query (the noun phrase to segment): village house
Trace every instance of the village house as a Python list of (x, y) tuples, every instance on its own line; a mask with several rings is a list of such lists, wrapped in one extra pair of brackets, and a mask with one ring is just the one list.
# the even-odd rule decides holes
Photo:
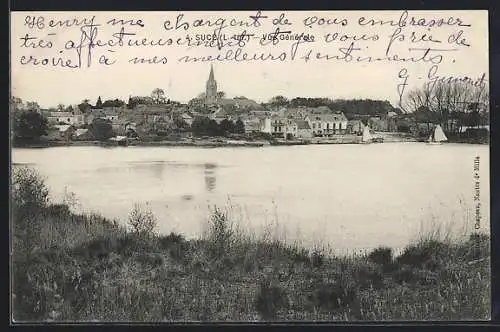
[(145, 122), (150, 124), (161, 123), (169, 124), (172, 123), (172, 119), (170, 114), (145, 114), (144, 117), (145, 118)]
[(246, 118), (241, 120), (244, 122), (245, 133), (248, 134), (254, 133), (261, 132), (262, 126), (262, 122), (260, 119), (256, 118)]
[(299, 107), (295, 108), (288, 108), (280, 110), (281, 113), (282, 111), (283, 116), (287, 118), (291, 118), (301, 120), (305, 119), (310, 113), (305, 107)]
[(281, 117), (273, 117), (271, 120), (271, 135), (275, 137), (286, 138), (293, 138), (297, 137), (298, 128), (295, 120), (293, 119)]
[(386, 119), (379, 117), (370, 117), (368, 120), (368, 124), (370, 128), (374, 130), (374, 131), (385, 132), (389, 131), (388, 121)]
[(285, 134), (284, 138), (297, 138), (298, 128), (296, 121), (293, 119), (286, 119)]
[(305, 139), (309, 139), (313, 137), (313, 132), (308, 121), (304, 120), (295, 120), (297, 127), (297, 138)]
[(262, 133), (271, 134), (272, 132), (272, 122), (270, 117), (265, 117), (261, 119), (261, 131)]
[(276, 116), (270, 119), (271, 123), (270, 122), (271, 128), (270, 134), (274, 137), (284, 137), (285, 135), (286, 130), (285, 125), (286, 127), (286, 118)]
[(49, 112), (47, 115), (47, 119), (49, 124), (51, 124), (55, 125), (65, 123), (63, 124), (78, 126), (85, 124), (85, 120), (84, 116), (81, 112), (77, 111), (72, 111), (74, 112)]
[(361, 120), (349, 120), (347, 126), (347, 133), (351, 134), (360, 135), (362, 134), (365, 126), (364, 125)]
[(103, 116), (103, 118), (110, 121), (114, 121), (118, 119), (119, 117), (119, 113), (121, 110), (120, 108), (112, 107), (107, 107), (102, 110)]
[(229, 114), (230, 113), (222, 108), (219, 108), (209, 115), (209, 119), (214, 120), (219, 124), (224, 120), (228, 120), (232, 121), (233, 119), (233, 117)]
[(130, 131), (136, 131), (136, 123), (121, 119), (117, 119), (113, 121), (112, 121), (111, 125), (114, 133), (117, 135), (125, 135)]
[(343, 113), (327, 114), (314, 114), (306, 116), (306, 121), (308, 121), (312, 129), (314, 137), (330, 137), (336, 134), (342, 134), (346, 132), (348, 120)]

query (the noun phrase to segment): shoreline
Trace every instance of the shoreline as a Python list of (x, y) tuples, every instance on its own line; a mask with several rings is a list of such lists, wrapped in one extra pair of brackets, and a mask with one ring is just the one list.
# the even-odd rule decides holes
[[(235, 140), (224, 138), (207, 138), (171, 140), (146, 140), (130, 139), (123, 143), (108, 141), (86, 140), (45, 140), (12, 142), (12, 148), (42, 148), (66, 146), (99, 146), (103, 147), (126, 146), (158, 146), (181, 147), (204, 147), (208, 148), (227, 147), (254, 147), (277, 146), (316, 145), (345, 144), (364, 144), (361, 140), (361, 136), (349, 135), (340, 135), (329, 138), (321, 138), (299, 139), (290, 140), (280, 139), (269, 140), (265, 139)], [(368, 143), (370, 144), (399, 143), (416, 142), (426, 143), (424, 140), (412, 136), (396, 133), (389, 133), (381, 132), (377, 133), (382, 140)], [(471, 144), (488, 145), (488, 142), (464, 139), (458, 140), (454, 139), (444, 144)]]
[[(191, 141), (166, 141), (150, 141), (130, 142), (126, 144), (119, 144), (115, 142), (91, 141), (53, 141), (25, 142), (21, 143), (17, 142), (12, 142), (11, 148), (34, 148), (66, 147), (77, 146), (118, 147), (162, 147), (183, 147), (206, 148), (231, 147), (256, 147), (258, 148), (272, 146), (293, 146), (316, 145), (352, 145), (365, 144), (356, 140), (342, 140), (306, 141), (280, 141), (276, 142), (264, 141), (244, 141), (236, 143), (235, 142)], [(381, 144), (400, 143), (426, 143), (425, 141), (414, 139), (402, 139), (398, 140), (389, 140), (382, 142), (372, 142), (367, 144), (373, 144), (377, 145)], [(449, 144), (478, 145), (489, 145), (489, 142), (462, 141), (443, 142), (444, 145)]]

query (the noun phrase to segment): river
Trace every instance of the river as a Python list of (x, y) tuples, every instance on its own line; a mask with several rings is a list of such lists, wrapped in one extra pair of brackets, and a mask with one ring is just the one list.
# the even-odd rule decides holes
[(76, 209), (96, 212), (124, 223), (135, 203), (147, 204), (158, 218), (160, 233), (181, 232), (189, 237), (198, 236), (203, 229), (211, 210), (216, 206), (226, 209), (234, 222), (250, 232), (267, 232), (289, 242), (300, 241), (306, 245), (326, 244), (335, 249), (347, 251), (369, 249), (381, 245), (399, 248), (416, 238), (420, 232), (436, 227), (461, 233), (464, 227), (473, 228), (476, 217), (475, 204), (474, 158), (479, 156), (480, 164), (481, 229), (489, 232), (489, 147), (485, 145), (447, 144), (433, 146), (422, 143), (385, 143), (381, 144), (286, 146), (255, 148), (133, 147), (60, 147), (33, 149), (13, 149), (11, 158), (13, 163), (34, 166), (45, 177), (54, 201), (60, 201), (68, 193), (74, 193), (77, 199)]

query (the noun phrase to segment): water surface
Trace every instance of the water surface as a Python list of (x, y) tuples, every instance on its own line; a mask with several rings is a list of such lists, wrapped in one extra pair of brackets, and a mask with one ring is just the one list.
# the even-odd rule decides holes
[(457, 229), (467, 222), (471, 228), (475, 218), (473, 164), (475, 156), (480, 156), (482, 230), (489, 230), (489, 146), (450, 144), (433, 146), (422, 143), (386, 143), (365, 145), (323, 145), (252, 148), (132, 147), (59, 147), (39, 149), (13, 149), (12, 162), (34, 166), (46, 177), (53, 199), (60, 201), (67, 191), (74, 193), (78, 199), (79, 209), (95, 211), (112, 218), (119, 218), (123, 223), (135, 203), (147, 203), (158, 218), (161, 232), (177, 231), (193, 237), (199, 234), (213, 206), (229, 207), (233, 220), (245, 228), (260, 232), (265, 224), (275, 234), (289, 241), (300, 239), (309, 245), (319, 242), (327, 243), (338, 249), (363, 249), (383, 245), (402, 247), (416, 236), (422, 228), (427, 229), (434, 224)]

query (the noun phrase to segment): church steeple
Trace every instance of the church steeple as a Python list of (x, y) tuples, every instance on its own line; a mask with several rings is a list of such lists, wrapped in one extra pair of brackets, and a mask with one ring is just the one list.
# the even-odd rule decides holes
[(215, 81), (213, 69), (213, 65), (211, 63), (211, 68), (209, 76), (209, 81)]
[(217, 83), (215, 79), (213, 68), (212, 64), (211, 67), (209, 77), (206, 83), (206, 102), (209, 103), (215, 103), (217, 98)]

